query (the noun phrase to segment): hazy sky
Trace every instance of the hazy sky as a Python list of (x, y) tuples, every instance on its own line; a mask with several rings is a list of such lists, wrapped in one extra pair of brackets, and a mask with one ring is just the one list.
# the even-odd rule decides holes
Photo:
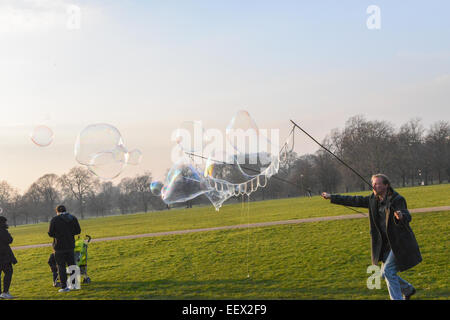
[[(421, 118), (425, 127), (439, 120), (450, 120), (450, 3), (446, 1), (221, 1), (83, 0), (0, 0), (0, 180), (5, 180), (23, 192), (38, 178), (46, 173), (66, 174), (75, 164), (74, 145), (77, 134), (91, 123), (109, 123), (119, 129), (128, 148), (141, 150), (144, 158), (139, 166), (128, 168), (113, 182), (149, 169), (158, 178), (171, 166), (172, 133), (183, 120), (201, 120), (206, 128), (224, 129), (237, 110), (247, 109), (260, 128), (280, 128), (280, 137), (286, 136), (290, 127), (289, 119), (294, 119), (320, 141), (334, 128), (343, 128), (348, 117), (361, 114), (369, 120), (387, 120), (397, 127), (415, 117)], [(34, 126), (44, 122), (54, 130), (54, 141), (49, 147), (39, 147), (31, 142), (29, 134)], [(365, 11), (371, 4), (380, 8), (380, 29), (369, 29), (366, 22), (371, 15)], [(300, 153), (316, 151), (316, 147), (304, 137), (297, 140), (296, 150)]]

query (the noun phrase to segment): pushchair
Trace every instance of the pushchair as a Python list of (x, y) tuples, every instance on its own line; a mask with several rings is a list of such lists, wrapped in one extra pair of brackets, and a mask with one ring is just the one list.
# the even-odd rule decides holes
[[(74, 256), (75, 263), (80, 269), (80, 276), (83, 276), (83, 283), (90, 283), (91, 281), (87, 274), (87, 258), (88, 258), (87, 254), (88, 244), (91, 240), (91, 238), (88, 234), (85, 239), (80, 239), (80, 237), (75, 241)], [(49, 258), (48, 263), (51, 269), (53, 276), (53, 286), (57, 287), (61, 287), (61, 283), (58, 280), (59, 276), (58, 275), (58, 271), (54, 253), (52, 253)]]
[(84, 239), (81, 239), (79, 235), (78, 238), (75, 242), (74, 254), (75, 260), (76, 265), (80, 268), (80, 274), (83, 278), (82, 283), (89, 283), (91, 282), (90, 278), (87, 273), (88, 250), (88, 245), (91, 240), (91, 238), (88, 234)]

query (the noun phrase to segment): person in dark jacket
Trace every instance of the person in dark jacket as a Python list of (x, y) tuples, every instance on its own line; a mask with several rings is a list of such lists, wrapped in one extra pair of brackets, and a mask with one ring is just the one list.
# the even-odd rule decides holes
[(0, 216), (0, 280), (2, 271), (5, 274), (3, 280), (3, 290), (2, 292), (1, 281), (0, 282), (0, 298), (7, 299), (14, 298), (10, 295), (9, 290), (13, 273), (13, 267), (12, 265), (18, 263), (9, 245), (14, 241), (8, 230), (7, 220), (4, 216)]
[(368, 196), (351, 196), (331, 195), (325, 192), (321, 193), (324, 199), (330, 199), (332, 203), (348, 206), (369, 208), (372, 264), (377, 265), (381, 260), (382, 264), (381, 275), (386, 281), (391, 300), (408, 300), (417, 291), (412, 285), (398, 276), (397, 272), (404, 271), (413, 267), (422, 261), (420, 250), (414, 234), (409, 224), (412, 219), (407, 207), (406, 200), (391, 187), (391, 184), (387, 176), (383, 174), (377, 174), (372, 176), (373, 193)]
[(58, 292), (66, 292), (71, 290), (67, 286), (67, 279), (66, 266), (75, 265), (74, 253), (75, 241), (74, 236), (81, 233), (81, 229), (76, 217), (67, 212), (65, 207), (63, 205), (59, 205), (56, 209), (57, 216), (56, 216), (51, 219), (48, 233), (49, 236), (54, 238), (53, 243), (53, 247), (55, 254), (55, 260), (56, 260), (59, 277), (61, 284), (61, 288)]

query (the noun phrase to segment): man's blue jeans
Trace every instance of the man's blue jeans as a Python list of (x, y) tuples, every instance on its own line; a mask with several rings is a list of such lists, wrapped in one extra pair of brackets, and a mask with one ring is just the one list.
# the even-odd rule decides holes
[(395, 258), (391, 249), (384, 263), (382, 263), (381, 270), (381, 276), (385, 279), (388, 289), (391, 300), (403, 300), (403, 293), (409, 294), (413, 287), (411, 284), (401, 278), (397, 274), (398, 270), (395, 262)]

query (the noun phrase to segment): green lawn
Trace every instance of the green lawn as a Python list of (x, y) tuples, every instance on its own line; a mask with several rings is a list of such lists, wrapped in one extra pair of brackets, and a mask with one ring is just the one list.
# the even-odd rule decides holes
[[(366, 288), (367, 268), (370, 264), (369, 226), (366, 219), (349, 220), (316, 222), (293, 225), (195, 233), (191, 234), (92, 243), (89, 248), (89, 273), (93, 283), (83, 286), (81, 290), (60, 294), (51, 285), (51, 272), (46, 262), (52, 248), (20, 250), (15, 251), (19, 263), (15, 266), (12, 286), (10, 292), (19, 299), (389, 299), (384, 280), (380, 290)], [(419, 242), (424, 261), (412, 269), (399, 274), (417, 287), (416, 299), (450, 299), (449, 283), (450, 273), (448, 266), (449, 256), (448, 251), (449, 239), (450, 211), (413, 214), (412, 227)]]
[[(351, 214), (356, 212), (342, 206), (332, 205), (327, 201), (318, 196), (310, 198), (306, 197), (275, 200), (250, 202), (250, 209), (246, 203), (224, 205), (217, 213), (212, 205), (187, 209), (169, 210), (119, 216), (80, 220), (83, 235), (88, 234), (95, 238), (178, 230), (221, 226), (270, 221)], [(409, 208), (417, 208), (450, 205), (450, 184), (405, 188), (396, 190), (406, 198)], [(14, 238), (13, 246), (17, 246), (44, 243), (50, 243), (51, 239), (47, 236), (48, 222), (39, 224), (13, 227), (9, 229)], [(367, 191), (353, 194), (367, 195), (371, 193)], [(366, 209), (358, 208), (361, 212)]]

